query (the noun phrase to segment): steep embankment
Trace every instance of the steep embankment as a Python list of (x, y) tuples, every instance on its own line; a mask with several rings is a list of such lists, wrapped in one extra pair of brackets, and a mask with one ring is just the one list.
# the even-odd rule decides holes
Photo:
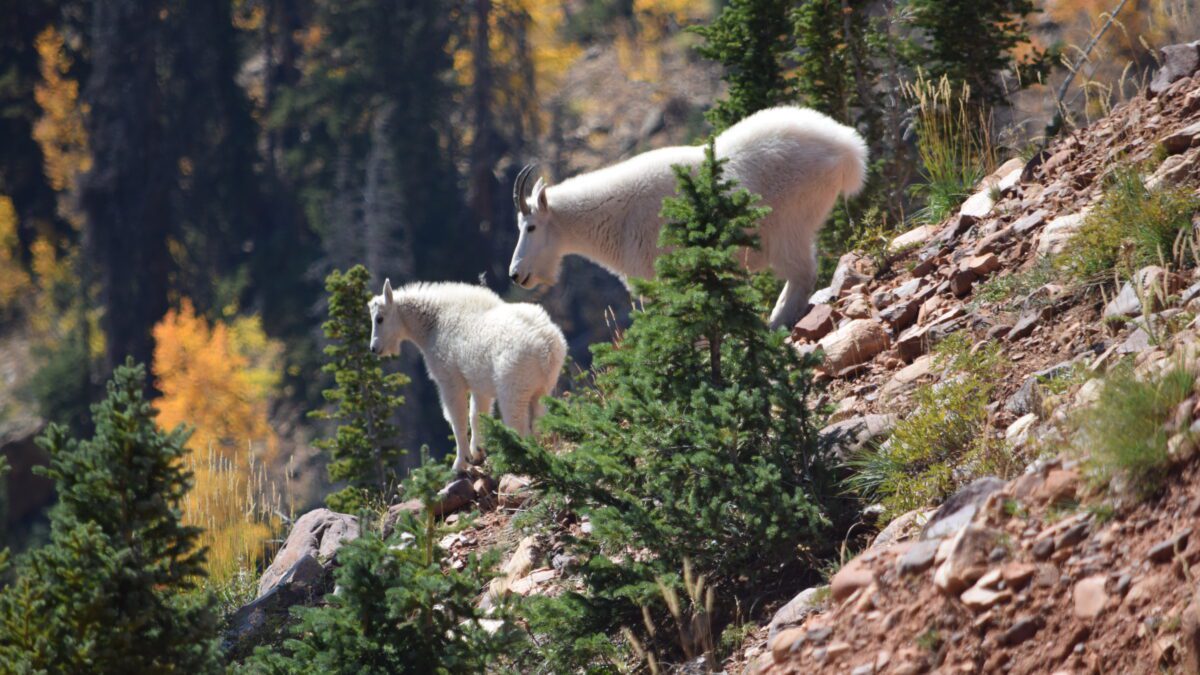
[[(822, 433), (833, 443), (862, 448), (871, 437), (880, 442), (915, 407), (914, 394), (922, 385), (954, 379), (929, 352), (949, 334), (969, 334), (974, 355), (996, 344), (1001, 364), (989, 373), (991, 393), (983, 432), (1001, 438), (1020, 475), (1010, 482), (988, 477), (972, 483), (936, 509), (918, 509), (900, 516), (832, 577), (829, 589), (807, 590), (786, 606), (739, 653), (751, 672), (890, 673), (953, 672), (1072, 673), (1200, 672), (1200, 601), (1196, 598), (1200, 559), (1200, 471), (1194, 458), (1200, 396), (1190, 389), (1150, 429), (1166, 441), (1170, 473), (1148, 500), (1138, 500), (1125, 479), (1099, 485), (1074, 421), (1101, 398), (1103, 375), (1118, 363), (1131, 363), (1137, 378), (1152, 380), (1173, 367), (1200, 374), (1200, 285), (1192, 251), (1163, 251), (1162, 266), (1145, 266), (1135, 275), (1146, 287), (1105, 294), (1097, 283), (1068, 282), (1047, 264), (1048, 257), (1070, 252), (1088, 213), (1100, 205), (1110, 173), (1134, 166), (1151, 186), (1183, 186), (1194, 195), (1200, 181), (1200, 105), (1200, 80), (1185, 76), (1159, 91), (1124, 103), (1103, 119), (1058, 141), (1031, 162), (1005, 163), (947, 222), (907, 233), (891, 243), (889, 257), (844, 256), (832, 285), (792, 335), (799, 349), (824, 348), (835, 425)], [(958, 466), (954, 478), (970, 479), (972, 467)]]

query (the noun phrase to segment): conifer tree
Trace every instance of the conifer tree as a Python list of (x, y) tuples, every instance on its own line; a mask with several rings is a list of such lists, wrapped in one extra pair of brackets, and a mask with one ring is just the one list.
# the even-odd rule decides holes
[[(555, 454), (535, 439), (523, 439), (493, 420), (487, 426), (498, 468), (532, 475), (550, 499), (570, 499), (572, 509), (591, 518), (594, 535), (578, 543), (592, 594), (587, 606), (630, 609), (629, 600), (656, 596), (654, 580), (678, 573), (689, 559), (695, 572), (734, 592), (793, 557), (799, 541), (815, 542), (828, 517), (822, 503), (826, 481), (805, 402), (811, 386), (809, 363), (783, 342), (785, 334), (769, 330), (762, 315), (766, 302), (739, 261), (739, 252), (758, 243), (755, 227), (767, 209), (754, 206), (754, 197), (727, 180), (710, 144), (698, 173), (676, 166), (680, 196), (664, 201), (661, 245), (672, 249), (656, 262), (657, 280), (635, 282), (635, 292), (646, 300), (618, 344), (595, 346), (595, 390), (551, 403), (539, 426), (561, 440), (567, 451)], [(612, 551), (644, 551), (649, 554), (609, 558)]]
[(1008, 93), (999, 78), (1002, 71), (1016, 69), (1020, 76), (1019, 87), (1029, 86), (1050, 66), (1053, 56), (1034, 48), (1026, 58), (1018, 60), (1013, 52), (1018, 46), (1029, 42), (1029, 26), (1026, 17), (1036, 10), (1032, 0), (977, 0), (973, 2), (948, 2), (944, 0), (911, 0), (909, 4), (913, 26), (924, 32), (926, 38), (915, 54), (916, 62), (929, 72), (934, 81), (944, 75), (954, 84), (965, 83), (971, 87), (972, 99), (992, 105), (1008, 103)]
[(718, 102), (707, 114), (717, 133), (752, 113), (794, 100), (794, 82), (787, 74), (784, 60), (792, 48), (792, 20), (789, 12), (793, 3), (788, 0), (731, 0), (709, 25), (694, 27), (694, 31), (703, 37), (707, 43), (698, 48), (700, 55), (719, 62), (726, 68), (723, 78), (729, 85), (727, 98)]
[(204, 573), (205, 552), (197, 547), (198, 528), (181, 525), (179, 508), (192, 480), (181, 462), (188, 433), (182, 427), (168, 433), (157, 429), (151, 405), (144, 398), (145, 370), (130, 361), (115, 371), (105, 400), (93, 407), (94, 436), (85, 442), (67, 438), (65, 428), (53, 424), (39, 441), (52, 458), (44, 474), (55, 480), (59, 501), (51, 513), (51, 542), (17, 561), (15, 582), (0, 592), (0, 672), (107, 673), (216, 672), (216, 624), (209, 600), (194, 589)]
[(322, 370), (334, 377), (335, 386), (322, 392), (332, 409), (312, 412), (313, 417), (334, 422), (338, 425), (334, 437), (318, 441), (317, 447), (330, 452), (329, 475), (334, 481), (347, 481), (348, 487), (325, 498), (327, 503), (334, 510), (354, 512), (366, 505), (368, 494), (388, 498), (399, 483), (399, 461), (406, 451), (397, 445), (398, 429), (392, 420), (394, 411), (405, 402), (397, 391), (409, 381), (402, 373), (385, 374), (380, 358), (369, 350), (371, 327), (367, 305), (373, 295), (368, 289), (370, 274), (363, 266), (358, 265), (343, 273), (336, 270), (326, 278), (329, 318), (323, 326), (329, 343), (325, 350), (327, 361)]
[[(422, 500), (426, 507), (419, 513), (403, 512), (387, 541), (371, 531), (340, 549), (335, 577), (339, 592), (330, 596), (329, 606), (299, 609), (291, 638), (279, 649), (260, 647), (246, 665), (247, 673), (353, 675), (363, 673), (396, 675), (438, 673), (483, 673), (519, 637), (510, 630), (485, 631), (480, 621), (486, 614), (477, 604), (479, 591), (486, 583), (483, 571), (495, 558), (486, 561), (472, 557), (462, 569), (443, 569), (440, 561), (446, 556), (437, 542), (446, 533), (430, 510), (439, 489), (451, 477), (447, 467), (428, 460), (406, 481), (405, 494)], [(505, 605), (485, 617), (495, 621), (507, 619)]]

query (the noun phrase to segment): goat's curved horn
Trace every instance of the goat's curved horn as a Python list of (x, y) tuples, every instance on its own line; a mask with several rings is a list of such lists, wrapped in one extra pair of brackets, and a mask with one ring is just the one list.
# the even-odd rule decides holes
[(538, 164), (531, 163), (522, 168), (515, 180), (513, 194), (514, 205), (523, 215), (529, 215), (531, 210), (526, 198), (527, 196), (526, 185), (531, 174)]

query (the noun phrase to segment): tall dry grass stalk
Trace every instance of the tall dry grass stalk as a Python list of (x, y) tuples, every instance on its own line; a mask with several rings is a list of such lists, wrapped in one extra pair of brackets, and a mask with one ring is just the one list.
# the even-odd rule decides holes
[(246, 586), (247, 579), (256, 578), (258, 562), (269, 559), (286, 533), (286, 521), (292, 518), (290, 499), (285, 511), (285, 494), (291, 490), (280, 491), (274, 481), (269, 480), (263, 464), (254, 461), (252, 452), (247, 452), (248, 466), (210, 449), (205, 453), (193, 452), (187, 460), (187, 465), (194, 475), (194, 485), (183, 503), (183, 523), (204, 528), (199, 544), (208, 549), (208, 586), (215, 589)]
[(992, 122), (990, 112), (972, 102), (970, 88), (966, 85), (956, 89), (945, 75), (936, 81), (930, 80), (923, 71), (919, 71), (916, 81), (904, 84), (904, 96), (916, 106), (917, 149), (922, 166), (921, 173), (925, 182), (914, 187), (915, 192), (925, 196), (926, 204), (917, 216), (929, 223), (940, 222), (958, 207), (979, 181), (995, 168), (997, 161), (991, 133)]

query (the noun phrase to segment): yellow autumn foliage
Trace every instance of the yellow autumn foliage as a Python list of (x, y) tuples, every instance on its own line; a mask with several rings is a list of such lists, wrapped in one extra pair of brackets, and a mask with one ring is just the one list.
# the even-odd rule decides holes
[(185, 299), (178, 310), (171, 310), (154, 329), (155, 348), (153, 370), (161, 397), (155, 402), (159, 425), (168, 430), (182, 423), (195, 430), (189, 442), (188, 464), (194, 474), (194, 485), (183, 506), (183, 522), (205, 528), (200, 543), (209, 549), (208, 569), (211, 582), (220, 585), (264, 556), (266, 543), (279, 531), (279, 495), (266, 479), (262, 464), (271, 461), (278, 449), (278, 440), (268, 421), (268, 398), (278, 381), (277, 364), (281, 345), (265, 336), (257, 317), (240, 317), (229, 323), (211, 322), (197, 315), (190, 301)]
[(33, 129), (33, 137), (38, 143), (44, 156), (44, 172), (52, 188), (59, 194), (58, 205), (59, 214), (78, 230), (82, 226), (83, 218), (75, 206), (79, 177), (90, 169), (92, 164), (84, 122), (88, 107), (80, 100), (77, 82), (68, 76), (72, 63), (66, 53), (63, 36), (52, 26), (42, 31), (35, 40), (35, 47), (39, 55), (41, 82), (35, 85), (35, 99), (42, 111), (42, 115), (36, 122)]
[(17, 215), (11, 198), (0, 194), (0, 315), (8, 311), (30, 290), (31, 284), (30, 276), (23, 267), (17, 255), (18, 242), (17, 229)]

